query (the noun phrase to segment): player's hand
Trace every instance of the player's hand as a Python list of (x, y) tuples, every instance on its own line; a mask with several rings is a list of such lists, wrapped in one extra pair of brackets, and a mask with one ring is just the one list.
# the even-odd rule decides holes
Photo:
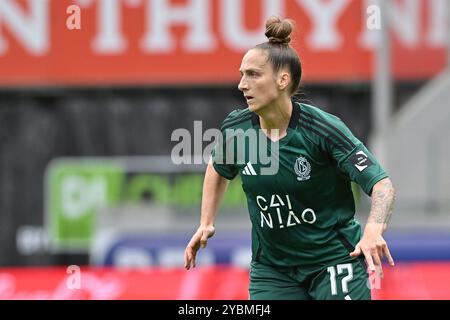
[(356, 246), (354, 251), (350, 253), (350, 256), (357, 257), (364, 254), (370, 273), (377, 271), (380, 277), (383, 278), (382, 261), (383, 257), (387, 258), (389, 265), (394, 266), (395, 264), (388, 247), (386, 242), (382, 236), (382, 229), (379, 224), (373, 223), (368, 223), (365, 228), (364, 233), (362, 238)]
[(188, 271), (192, 267), (193, 269), (196, 265), (196, 257), (197, 251), (201, 248), (205, 248), (207, 245), (207, 239), (213, 236), (215, 232), (214, 226), (210, 226), (202, 227), (201, 225), (192, 237), (185, 250), (184, 257), (184, 266)]

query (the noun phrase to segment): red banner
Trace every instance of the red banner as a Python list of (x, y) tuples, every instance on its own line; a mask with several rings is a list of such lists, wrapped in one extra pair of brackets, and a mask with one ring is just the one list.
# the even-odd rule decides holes
[[(305, 81), (368, 81), (372, 75), (372, 52), (377, 47), (381, 29), (379, 9), (362, 0), (174, 0), (1, 0), (0, 5), (0, 86), (32, 85), (93, 85), (174, 84), (237, 83), (239, 76), (238, 69), (243, 53), (252, 46), (263, 41), (264, 18), (274, 14), (295, 19), (297, 26), (293, 44), (301, 56)], [(389, 10), (393, 41), (392, 47), (393, 73), (397, 79), (416, 79), (427, 78), (435, 74), (445, 66), (445, 46), (447, 37), (446, 16), (448, 1), (421, 0), (417, 1), (399, 0), (391, 2)]]
[[(182, 269), (174, 269), (152, 268), (137, 270), (105, 269), (71, 266), (66, 269), (62, 268), (24, 268), (0, 269), (0, 299), (38, 299), (79, 300), (83, 299), (104, 300), (128, 299), (167, 300), (248, 300), (248, 270), (234, 267), (202, 267), (189, 271)], [(450, 263), (399, 263), (393, 268), (384, 266), (384, 279), (380, 282), (372, 281), (372, 299), (450, 299)]]
[(248, 298), (248, 270), (229, 267), (198, 268), (188, 272), (183, 269), (166, 269), (160, 268), (136, 270), (106, 269), (83, 267), (79, 268), (74, 266), (66, 268), (30, 268), (0, 269), (0, 299), (11, 300), (15, 299), (62, 300), (113, 300), (122, 299), (175, 300), (214, 299), (240, 300)]

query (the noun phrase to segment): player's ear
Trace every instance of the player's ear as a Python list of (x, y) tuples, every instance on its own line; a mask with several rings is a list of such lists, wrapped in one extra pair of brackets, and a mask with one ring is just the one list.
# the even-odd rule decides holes
[(282, 91), (286, 89), (289, 85), (291, 80), (291, 77), (289, 73), (285, 70), (281, 70), (278, 75), (278, 79), (277, 82), (279, 90)]

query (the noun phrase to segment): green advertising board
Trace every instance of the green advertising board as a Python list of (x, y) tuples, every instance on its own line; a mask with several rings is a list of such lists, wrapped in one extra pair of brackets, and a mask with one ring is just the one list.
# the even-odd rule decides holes
[[(177, 212), (183, 213), (185, 208), (193, 209), (199, 212), (200, 207), (204, 170), (201, 166), (196, 170), (185, 171), (170, 164), (170, 156), (162, 162), (169, 164), (161, 170), (161, 166), (154, 166), (155, 161), (150, 157), (144, 158), (145, 166), (136, 166), (133, 157), (111, 158), (80, 158), (56, 158), (49, 165), (46, 171), (45, 201), (46, 223), (52, 249), (59, 251), (78, 251), (83, 252), (88, 251), (96, 232), (96, 220), (101, 209), (118, 207), (125, 204), (132, 205), (138, 205), (145, 202), (160, 206), (165, 206), (178, 209)], [(235, 179), (230, 185), (222, 203), (222, 208), (243, 208), (247, 205), (242, 189), (240, 179)]]
[(118, 164), (113, 162), (65, 161), (52, 161), (47, 171), (46, 202), (47, 226), (52, 244), (55, 248), (78, 249), (82, 250), (88, 247), (93, 233), (97, 211), (101, 208), (107, 206), (113, 206), (120, 201), (121, 186), (124, 178), (124, 169)]

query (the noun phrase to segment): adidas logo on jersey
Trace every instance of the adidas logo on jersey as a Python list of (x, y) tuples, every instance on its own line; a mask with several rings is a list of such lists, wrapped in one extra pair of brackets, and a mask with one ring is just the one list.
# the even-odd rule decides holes
[(256, 176), (257, 174), (252, 165), (250, 162), (248, 162), (242, 171), (242, 174), (245, 175), (249, 175)]

